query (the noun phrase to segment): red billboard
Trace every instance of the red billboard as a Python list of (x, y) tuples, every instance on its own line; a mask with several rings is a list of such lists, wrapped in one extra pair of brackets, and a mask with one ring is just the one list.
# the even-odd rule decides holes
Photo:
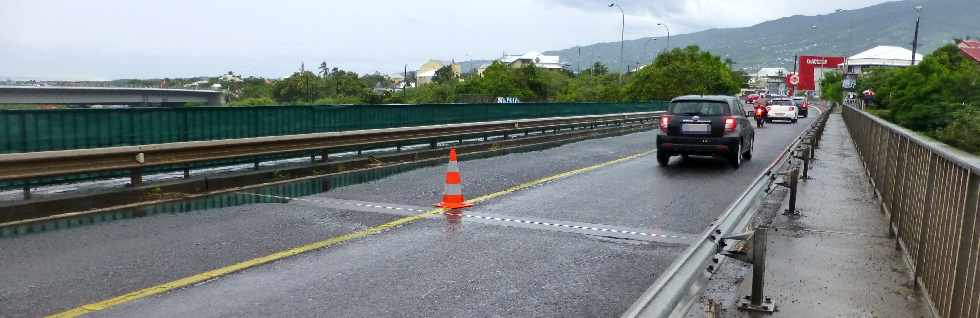
[[(823, 69), (836, 69), (842, 64), (844, 64), (846, 58), (841, 56), (800, 56), (798, 61), (799, 69), (799, 83), (796, 90), (816, 90), (817, 81), (822, 78)], [(787, 76), (787, 81), (790, 79)]]

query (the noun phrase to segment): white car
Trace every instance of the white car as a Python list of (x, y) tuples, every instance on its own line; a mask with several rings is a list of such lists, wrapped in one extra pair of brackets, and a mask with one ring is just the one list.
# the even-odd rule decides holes
[(770, 101), (769, 106), (766, 107), (768, 112), (767, 121), (771, 122), (774, 120), (788, 120), (793, 123), (796, 123), (799, 117), (798, 109), (790, 98), (775, 98)]

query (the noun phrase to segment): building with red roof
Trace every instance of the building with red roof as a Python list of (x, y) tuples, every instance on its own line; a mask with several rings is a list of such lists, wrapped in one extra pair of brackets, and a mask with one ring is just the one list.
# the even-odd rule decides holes
[(958, 46), (962, 53), (969, 58), (976, 62), (980, 63), (980, 40), (964, 40), (959, 43)]

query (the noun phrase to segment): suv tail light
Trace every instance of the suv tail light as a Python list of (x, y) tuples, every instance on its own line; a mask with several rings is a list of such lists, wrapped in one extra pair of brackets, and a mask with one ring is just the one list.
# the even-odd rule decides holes
[(789, 107), (788, 111), (789, 111), (791, 112), (796, 110), (796, 108), (794, 107)]
[(766, 106), (766, 110), (769, 111), (771, 111), (772, 107), (770, 106)]
[(737, 119), (733, 117), (729, 117), (725, 119), (725, 130), (727, 133), (734, 132), (736, 132), (735, 131), (737, 127)]
[(800, 105), (800, 108), (803, 109), (807, 109), (808, 107), (807, 103), (804, 103)]
[(663, 114), (660, 118), (660, 130), (664, 133), (668, 133), (668, 128), (670, 120), (670, 116), (664, 115)]

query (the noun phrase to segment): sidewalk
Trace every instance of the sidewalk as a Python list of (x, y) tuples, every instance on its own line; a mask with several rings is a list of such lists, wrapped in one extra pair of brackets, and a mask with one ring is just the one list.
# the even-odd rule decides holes
[[(765, 285), (765, 296), (773, 299), (778, 311), (773, 315), (745, 312), (729, 308), (722, 312), (722, 317), (932, 317), (922, 294), (912, 288), (911, 275), (900, 250), (896, 249), (895, 240), (889, 237), (886, 216), (880, 212), (862, 164), (840, 114), (832, 114), (809, 174), (810, 179), (800, 182), (797, 206), (802, 215), (796, 216), (776, 215), (769, 229)], [(738, 287), (737, 295), (742, 296), (751, 294), (751, 271)]]

